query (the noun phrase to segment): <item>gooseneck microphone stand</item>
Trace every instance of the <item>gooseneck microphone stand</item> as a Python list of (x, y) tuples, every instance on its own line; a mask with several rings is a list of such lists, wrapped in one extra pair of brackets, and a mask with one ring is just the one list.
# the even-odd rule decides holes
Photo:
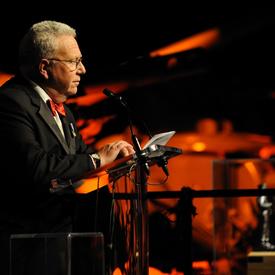
[(147, 177), (149, 174), (149, 166), (147, 162), (146, 158), (142, 153), (141, 147), (137, 137), (133, 130), (133, 124), (132, 119), (131, 112), (127, 104), (124, 99), (120, 96), (118, 96), (108, 89), (104, 89), (103, 92), (106, 96), (113, 98), (119, 101), (122, 106), (127, 110), (132, 143), (134, 147), (137, 157), (135, 175), (135, 180), (134, 191), (136, 195), (136, 199), (133, 200), (133, 221), (134, 219), (133, 232), (134, 239), (133, 242), (133, 259), (130, 268), (131, 275), (149, 275), (149, 235), (148, 218), (147, 195)]

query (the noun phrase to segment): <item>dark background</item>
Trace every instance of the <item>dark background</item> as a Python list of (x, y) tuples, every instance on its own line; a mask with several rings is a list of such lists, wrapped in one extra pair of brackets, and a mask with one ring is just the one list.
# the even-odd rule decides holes
[[(192, 130), (197, 120), (203, 117), (211, 117), (217, 120), (230, 119), (233, 123), (235, 131), (274, 135), (274, 100), (275, 74), (274, 70), (275, 58), (275, 19), (273, 5), (264, 3), (244, 5), (230, 1), (220, 4), (207, 4), (182, 2), (177, 4), (167, 3), (153, 5), (135, 4), (114, 8), (107, 3), (100, 8), (91, 3), (84, 4), (75, 10), (74, 15), (60, 15), (53, 13), (46, 15), (38, 15), (37, 11), (30, 15), (20, 15), (8, 19), (1, 17), (0, 71), (14, 73), (16, 68), (18, 42), (30, 25), (40, 20), (49, 19), (66, 22), (77, 29), (80, 45), (85, 61), (87, 73), (81, 85), (85, 86), (112, 81), (130, 81), (136, 84), (126, 90), (124, 94), (134, 112), (139, 114), (141, 120), (145, 120), (153, 132), (174, 128), (179, 131)], [(149, 52), (213, 27), (218, 27), (221, 32), (221, 38), (218, 44), (206, 50), (198, 49), (177, 54), (178, 65), (173, 70), (167, 69), (167, 57), (151, 60), (148, 56)], [(85, 118), (96, 117), (105, 113), (123, 112), (108, 99), (97, 105), (82, 109), (79, 115)], [(144, 79), (154, 76), (154, 83), (145, 83)]]

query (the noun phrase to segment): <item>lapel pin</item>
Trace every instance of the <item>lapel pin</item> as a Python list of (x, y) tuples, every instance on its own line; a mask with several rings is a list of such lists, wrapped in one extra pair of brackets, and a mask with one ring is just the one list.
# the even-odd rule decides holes
[(76, 133), (74, 128), (73, 123), (71, 123), (69, 124), (71, 133), (73, 138), (77, 137), (76, 136)]

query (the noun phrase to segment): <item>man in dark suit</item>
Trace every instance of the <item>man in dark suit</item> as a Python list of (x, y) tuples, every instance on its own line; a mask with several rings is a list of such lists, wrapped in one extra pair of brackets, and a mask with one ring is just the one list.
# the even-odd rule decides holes
[(0, 210), (0, 274), (7, 274), (7, 267), (9, 256), (8, 246), (10, 234), (25, 233), (58, 232), (71, 232), (72, 228), (76, 203), (73, 184), (86, 174), (99, 167), (114, 161), (119, 155), (124, 156), (134, 153), (133, 147), (128, 143), (121, 140), (104, 146), (97, 152), (93, 152), (83, 141), (77, 129), (73, 115), (67, 106), (62, 104), (67, 98), (76, 94), (82, 76), (86, 71), (82, 61), (82, 56), (76, 40), (76, 33), (74, 29), (63, 23), (52, 21), (43, 21), (33, 25), (22, 39), (19, 50), (19, 73), (0, 88), (0, 151), (1, 155), (0, 178), (1, 195)]

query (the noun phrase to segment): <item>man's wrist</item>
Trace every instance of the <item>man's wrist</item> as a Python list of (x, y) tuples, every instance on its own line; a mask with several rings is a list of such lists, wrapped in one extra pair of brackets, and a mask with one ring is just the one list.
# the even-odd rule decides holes
[(101, 162), (100, 155), (97, 153), (92, 153), (94, 154), (90, 154), (90, 156), (95, 168), (97, 169), (98, 168), (101, 166)]

